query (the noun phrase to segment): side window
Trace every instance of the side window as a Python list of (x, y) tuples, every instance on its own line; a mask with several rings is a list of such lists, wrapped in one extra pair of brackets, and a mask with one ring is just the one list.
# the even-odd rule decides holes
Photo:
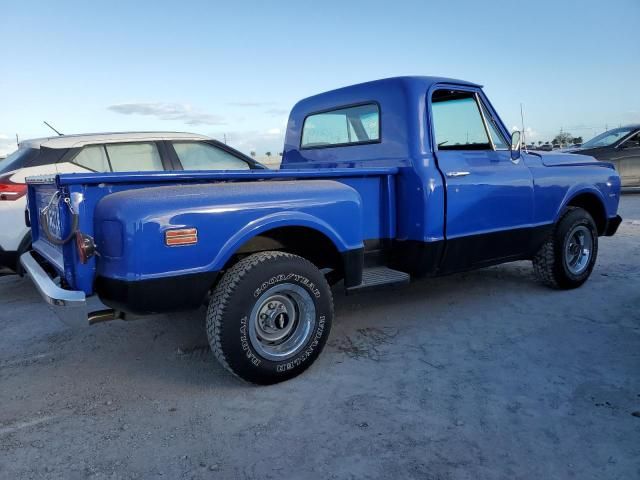
[(310, 115), (305, 119), (302, 133), (301, 148), (317, 148), (333, 146), (369, 143), (380, 141), (380, 112), (377, 104), (368, 104), (351, 107), (343, 108)]
[(509, 147), (499, 128), (496, 120), (490, 113), (485, 105), (481, 101), (481, 107), (492, 139), (495, 147), (497, 150), (504, 149), (508, 150)]
[(640, 133), (637, 133), (637, 134), (628, 139), (623, 143), (622, 142), (621, 147), (626, 148), (640, 148)]
[(194, 142), (174, 142), (173, 146), (184, 170), (246, 170), (250, 169), (249, 164), (243, 160), (225, 151), (210, 144)]
[(482, 150), (491, 149), (491, 145), (483, 122), (479, 107), (473, 93), (447, 90), (436, 90), (432, 97), (432, 114), (435, 140), (439, 150)]
[(136, 171), (160, 171), (164, 170), (162, 162), (155, 143), (150, 142), (146, 143), (134, 143), (112, 144), (107, 144), (106, 148), (113, 171), (119, 172)]
[(103, 145), (95, 145), (93, 146), (85, 146), (73, 159), (71, 162), (95, 172), (110, 172), (110, 167)]

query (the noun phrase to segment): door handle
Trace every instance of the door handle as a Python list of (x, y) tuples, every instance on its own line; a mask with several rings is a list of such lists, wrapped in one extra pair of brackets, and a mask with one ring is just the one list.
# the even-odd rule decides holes
[(454, 171), (450, 172), (447, 172), (446, 175), (448, 177), (460, 177), (469, 175), (471, 173), (468, 171)]

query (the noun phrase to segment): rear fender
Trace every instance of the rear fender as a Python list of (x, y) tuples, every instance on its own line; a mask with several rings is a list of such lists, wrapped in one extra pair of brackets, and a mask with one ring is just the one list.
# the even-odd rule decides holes
[[(252, 238), (269, 230), (284, 227), (301, 227), (313, 229), (332, 241), (339, 253), (363, 247), (363, 220), (362, 199), (355, 189), (339, 182), (328, 180), (305, 180), (277, 182), (225, 183), (210, 185), (174, 185), (119, 192), (104, 197), (96, 208), (95, 218), (97, 248), (103, 253), (98, 264), (98, 276), (129, 281), (217, 271), (221, 270), (240, 247)], [(186, 227), (198, 229), (198, 245), (175, 248), (164, 245), (164, 235), (167, 230)], [(116, 244), (115, 239), (122, 239), (122, 247), (110, 252)], [(114, 225), (122, 225), (122, 232), (116, 233), (110, 228)]]
[(236, 233), (226, 242), (207, 269), (213, 271), (221, 270), (238, 250), (251, 239), (263, 233), (282, 227), (303, 227), (312, 229), (321, 233), (331, 240), (339, 252), (362, 248), (361, 235), (353, 236), (346, 238), (325, 221), (313, 215), (298, 211), (286, 211), (272, 214), (258, 219), (248, 224), (242, 229)]

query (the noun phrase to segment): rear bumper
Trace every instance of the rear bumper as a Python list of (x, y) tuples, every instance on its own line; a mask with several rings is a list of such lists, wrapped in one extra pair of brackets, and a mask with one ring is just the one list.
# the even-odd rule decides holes
[(616, 232), (618, 228), (622, 221), (622, 219), (620, 215), (616, 215), (615, 217), (609, 219), (608, 221), (605, 229), (604, 236), (613, 236)]
[(36, 260), (30, 251), (20, 255), (20, 263), (35, 285), (37, 289), (45, 301), (51, 305), (56, 306), (77, 306), (84, 307), (86, 303), (86, 298), (84, 292), (64, 289), (57, 285)]

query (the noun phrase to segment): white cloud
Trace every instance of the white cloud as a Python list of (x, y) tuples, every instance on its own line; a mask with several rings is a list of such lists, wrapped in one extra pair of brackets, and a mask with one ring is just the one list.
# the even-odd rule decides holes
[(0, 133), (0, 157), (4, 157), (8, 155), (17, 149), (16, 141), (14, 136), (9, 135)]
[(226, 124), (223, 118), (217, 115), (206, 113), (193, 108), (189, 104), (154, 102), (148, 103), (125, 103), (112, 105), (107, 108), (115, 112), (127, 115), (135, 114), (140, 115), (152, 116), (162, 120), (182, 121), (189, 125), (222, 125)]
[(540, 135), (538, 131), (537, 131), (531, 127), (526, 127), (525, 130), (525, 138), (527, 143), (540, 139)]
[(229, 102), (226, 104), (230, 106), (243, 107), (260, 107), (269, 106), (274, 104), (273, 102), (269, 102), (249, 101), (238, 101), (236, 102)]

